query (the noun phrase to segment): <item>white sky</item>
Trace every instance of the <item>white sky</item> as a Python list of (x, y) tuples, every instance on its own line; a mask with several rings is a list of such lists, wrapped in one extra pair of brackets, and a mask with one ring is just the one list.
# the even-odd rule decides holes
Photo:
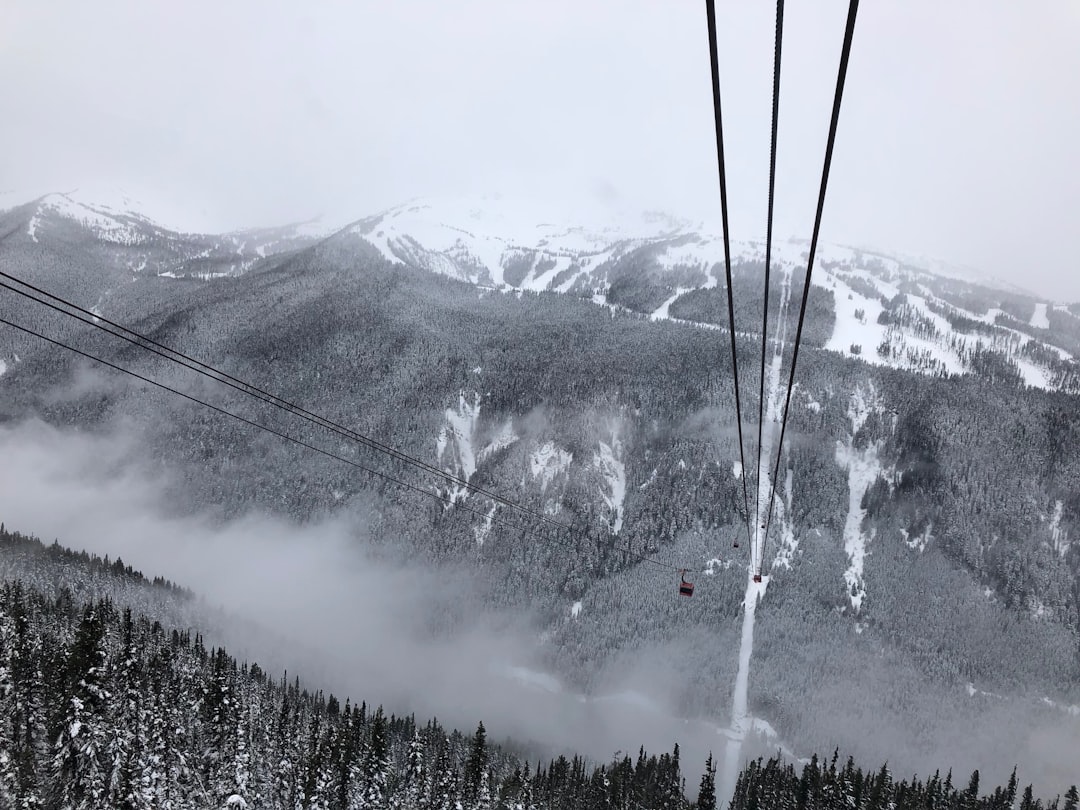
[[(704, 3), (686, 0), (416, 0), (305, 3), (253, 0), (173, 2), (4, 0), (0, 33), (0, 74), (5, 77), (5, 111), (0, 133), (0, 192), (122, 187), (167, 224), (217, 230), (298, 220), (321, 214), (340, 220), (362, 217), (416, 196), (500, 190), (556, 198), (598, 193), (720, 224)], [(866, 0), (860, 10), (821, 238), (858, 243), (969, 264), (1056, 299), (1080, 300), (1076, 238), (1080, 233), (1080, 4), (1070, 0)], [(795, 0), (787, 4), (777, 190), (777, 236), (810, 235), (846, 6), (842, 0)], [(720, 0), (718, 11), (733, 237), (764, 235), (774, 3)]]

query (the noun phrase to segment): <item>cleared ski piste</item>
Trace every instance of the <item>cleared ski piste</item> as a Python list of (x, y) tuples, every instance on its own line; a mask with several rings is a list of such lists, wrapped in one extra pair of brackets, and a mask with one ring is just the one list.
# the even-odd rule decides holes
[[(748, 696), (750, 665), (752, 656), (755, 618), (758, 600), (764, 596), (769, 580), (763, 555), (765, 538), (760, 530), (760, 522), (755, 520), (750, 563), (747, 570), (747, 585), (743, 603), (743, 620), (740, 640), (739, 661), (733, 693), (730, 728), (726, 732), (727, 742), (717, 795), (730, 798), (733, 794), (742, 759), (742, 743), (748, 733), (760, 726), (748, 712)], [(772, 358), (766, 369), (766, 405), (764, 411), (765, 418), (782, 420), (780, 392), (780, 381), (783, 353), (786, 344), (787, 316), (790, 300), (792, 272), (789, 265), (784, 271), (782, 292), (777, 321), (780, 325)], [(757, 488), (757, 505), (763, 520), (767, 519), (770, 492), (769, 457), (763, 454), (761, 466), (762, 475)], [(758, 561), (762, 569), (761, 582), (755, 582), (753, 576), (756, 572), (753, 561)]]

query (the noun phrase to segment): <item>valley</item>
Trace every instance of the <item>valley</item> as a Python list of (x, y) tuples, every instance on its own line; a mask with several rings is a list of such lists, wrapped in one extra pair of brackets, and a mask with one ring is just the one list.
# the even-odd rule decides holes
[[(815, 270), (770, 538), (754, 540), (764, 582), (747, 581), (753, 558), (732, 543), (742, 533), (739, 469), (720, 244), (695, 225), (658, 217), (611, 226), (582, 215), (582, 226), (542, 225), (551, 217), (478, 202), (419, 202), (327, 232), (289, 228), (223, 236), (179, 234), (134, 215), (50, 198), (0, 213), (2, 269), (410, 455), (569, 528), (540, 541), (535, 526), (500, 503), (342, 440), (0, 289), (0, 316), (63, 338), (96, 355), (203, 396), (258, 423), (340, 453), (445, 499), (428, 499), (119, 378), (7, 328), (0, 330), (0, 421), (9, 458), (30, 420), (116, 447), (109, 473), (155, 470), (157, 513), (168, 519), (195, 515), (221, 526), (259, 513), (300, 526), (341, 519), (350, 543), (436, 571), (468, 570), (476, 608), (520, 622), (530, 655), (508, 665), (552, 678), (590, 701), (637, 692), (670, 717), (711, 729), (687, 745), (688, 761), (725, 750), (720, 789), (731, 790), (745, 755), (739, 740), (754, 731), (798, 757), (835, 748), (922, 775), (943, 764), (1005, 783), (1012, 765), (1064, 792), (1064, 765), (1044, 756), (1044, 736), (1074, 734), (1080, 675), (1076, 482), (1080, 477), (1077, 392), (1080, 319), (1075, 306), (940, 273), (868, 251), (827, 245)], [(784, 241), (775, 245), (781, 279), (771, 297), (765, 411), (768, 422), (780, 419), (805, 246)], [(762, 246), (747, 241), (735, 247), (736, 335), (745, 414), (757, 413)], [(65, 512), (71, 543), (100, 544), (64, 500), (31, 508), (9, 476), (0, 509), (36, 531)], [(691, 601), (676, 597), (677, 578), (637, 563), (634, 554), (692, 570), (698, 586)], [(472, 614), (443, 607), (423, 620), (440, 633), (463, 633)], [(992, 732), (1005, 723), (1021, 729), (1007, 740)]]

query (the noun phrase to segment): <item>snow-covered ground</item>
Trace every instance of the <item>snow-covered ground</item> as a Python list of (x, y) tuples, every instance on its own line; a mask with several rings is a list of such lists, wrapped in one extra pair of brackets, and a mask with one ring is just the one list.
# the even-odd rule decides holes
[(763, 597), (768, 584), (766, 575), (759, 584), (749, 577), (743, 604), (743, 619), (739, 652), (739, 662), (733, 694), (731, 725), (725, 732), (727, 739), (719, 796), (729, 796), (733, 793), (741, 762), (742, 741), (754, 725), (754, 720), (748, 711), (748, 696), (749, 674), (753, 645), (754, 622), (758, 600)]
[(573, 459), (572, 454), (549, 441), (538, 447), (530, 456), (530, 468), (533, 478), (540, 478), (541, 490), (545, 491), (550, 484), (559, 474), (568, 469)]
[(854, 447), (854, 437), (876, 405), (872, 385), (868, 391), (858, 389), (852, 393), (847, 414), (851, 422), (851, 433), (846, 441), (836, 441), (836, 463), (848, 470), (849, 506), (844, 529), (844, 546), (850, 563), (844, 574), (853, 609), (858, 613), (866, 593), (863, 578), (863, 570), (867, 543), (873, 538), (863, 534), (862, 528), (865, 512), (861, 505), (864, 495), (877, 478), (881, 469), (876, 444), (859, 450)]
[(30, 219), (26, 234), (34, 241), (38, 241), (38, 231), (42, 224), (42, 217), (53, 214), (78, 223), (92, 231), (97, 237), (103, 241), (124, 245), (134, 245), (146, 242), (146, 235), (142, 229), (134, 226), (123, 218), (134, 218), (144, 223), (150, 222), (137, 215), (111, 211), (107, 208), (100, 206), (92, 206), (79, 202), (70, 195), (53, 193), (48, 195), (39, 201), (36, 214)]
[(1029, 324), (1031, 327), (1041, 329), (1050, 329), (1050, 324), (1047, 312), (1047, 303), (1037, 303)]
[(602, 490), (601, 494), (605, 503), (613, 513), (612, 530), (617, 535), (621, 529), (623, 521), (623, 505), (627, 487), (625, 465), (621, 459), (622, 455), (622, 444), (616, 436), (610, 445), (601, 440), (600, 449), (596, 456), (596, 462), (605, 480), (606, 491)]
[[(457, 408), (446, 409), (445, 422), (436, 440), (436, 458), (442, 462), (445, 470), (455, 477), (468, 482), (476, 470), (476, 455), (473, 448), (473, 440), (480, 414), (480, 398), (478, 394), (470, 401), (462, 391)], [(453, 502), (467, 497), (468, 489), (458, 484), (451, 484), (449, 498)], [(443, 458), (449, 450), (449, 459)]]
[[(742, 743), (747, 733), (755, 728), (755, 720), (748, 712), (748, 696), (749, 674), (753, 648), (754, 623), (758, 601), (765, 595), (770, 580), (764, 558), (766, 537), (759, 524), (755, 524), (750, 551), (750, 564), (747, 570), (747, 583), (743, 603), (743, 620), (739, 651), (739, 660), (732, 700), (731, 726), (726, 733), (727, 739), (719, 796), (732, 796), (741, 761)], [(780, 392), (780, 373), (786, 342), (786, 326), (776, 337), (774, 353), (766, 372), (766, 402), (765, 413), (771, 418), (780, 418), (783, 399)], [(763, 454), (762, 473), (756, 493), (759, 514), (762, 522), (767, 522), (771, 485), (768, 461)], [(789, 267), (784, 276), (778, 323), (786, 324), (790, 297), (791, 271)], [(761, 582), (755, 582), (753, 575), (761, 573)], [(787, 488), (790, 494), (790, 477)]]
[[(1061, 557), (1065, 557), (1072, 543), (1069, 539), (1067, 530), (1063, 529), (1061, 525), (1061, 521), (1063, 514), (1063, 502), (1060, 500), (1056, 500), (1053, 511), (1049, 518), (1049, 528), (1051, 536), (1052, 549)], [(0, 374), (2, 374), (2, 363), (0, 363)]]
[(687, 288), (677, 288), (675, 293), (666, 300), (650, 316), (651, 320), (665, 320), (670, 318), (669, 311), (670, 306), (680, 297), (690, 290)]

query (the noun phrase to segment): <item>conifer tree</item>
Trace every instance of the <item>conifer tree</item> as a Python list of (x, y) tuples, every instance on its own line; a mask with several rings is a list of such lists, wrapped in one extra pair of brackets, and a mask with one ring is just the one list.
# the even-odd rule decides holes
[(450, 740), (445, 737), (440, 747), (432, 785), (432, 792), (428, 805), (431, 810), (455, 810), (459, 799), (458, 773), (450, 761)]
[(487, 772), (488, 758), (486, 739), (486, 733), (482, 720), (478, 725), (477, 729), (470, 742), (469, 754), (465, 765), (463, 798), (467, 805), (473, 804), (477, 802), (480, 786)]
[(978, 807), (979, 799), (979, 772), (977, 768), (973, 772), (970, 778), (968, 787), (960, 796), (960, 805), (961, 810), (974, 810)]
[(696, 806), (698, 810), (716, 810), (715, 773), (715, 769), (711, 750), (706, 761), (705, 771), (700, 782)]
[(103, 645), (105, 605), (88, 606), (84, 610), (65, 668), (65, 697), (62, 703), (63, 709), (59, 719), (52, 763), (54, 797), (60, 805), (81, 810), (100, 807), (106, 803), (108, 771), (105, 759), (107, 738), (104, 710), (110, 696), (106, 690), (106, 657)]
[(388, 802), (387, 783), (388, 785), (389, 751), (385, 718), (381, 705), (375, 713), (371, 726), (371, 735), (366, 753), (363, 777), (363, 806), (368, 810), (385, 810)]
[(423, 810), (424, 791), (426, 779), (426, 770), (424, 760), (424, 742), (419, 728), (416, 727), (410, 742), (406, 762), (406, 771), (404, 777), (404, 805), (407, 810)]
[(1035, 810), (1035, 801), (1033, 797), (1033, 787), (1030, 783), (1025, 789), (1020, 804), (1020, 810)]

